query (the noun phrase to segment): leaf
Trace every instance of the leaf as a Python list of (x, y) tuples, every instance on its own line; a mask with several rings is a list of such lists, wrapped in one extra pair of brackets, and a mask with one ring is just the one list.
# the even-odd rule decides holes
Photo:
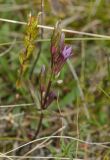
[(19, 78), (16, 82), (16, 88), (20, 88), (22, 85), (21, 84), (21, 80)]
[(29, 64), (27, 63), (23, 65), (23, 72), (24, 74), (29, 66)]
[(24, 38), (24, 46), (27, 48), (30, 44), (31, 43), (30, 40), (29, 36), (26, 35)]
[(19, 56), (20, 65), (21, 63), (22, 65), (25, 59), (25, 57), (24, 53), (20, 53)]
[(30, 44), (27, 51), (27, 59), (31, 57), (32, 54), (34, 49), (34, 45)]
[(60, 103), (60, 107), (65, 107), (65, 105), (70, 104), (78, 98), (76, 97), (80, 97), (80, 93), (78, 88), (76, 87), (78, 86), (74, 86), (72, 90), (70, 90), (72, 91), (68, 93), (68, 94), (64, 96)]

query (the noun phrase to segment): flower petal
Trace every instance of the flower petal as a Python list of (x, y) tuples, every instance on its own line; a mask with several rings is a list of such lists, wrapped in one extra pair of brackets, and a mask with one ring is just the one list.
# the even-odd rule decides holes
[(62, 53), (61, 53), (64, 58), (65, 59), (69, 58), (71, 56), (72, 52), (72, 47), (67, 45), (66, 45), (63, 50)]

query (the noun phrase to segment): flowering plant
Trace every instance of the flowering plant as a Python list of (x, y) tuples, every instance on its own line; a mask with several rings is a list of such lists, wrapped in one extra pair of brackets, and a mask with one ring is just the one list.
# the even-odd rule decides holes
[(54, 73), (54, 74), (58, 74), (58, 72), (60, 72), (67, 59), (71, 57), (72, 53), (72, 48), (71, 46), (64, 43), (65, 35), (66, 34), (62, 33), (60, 26), (60, 25), (61, 24), (57, 23), (52, 36), (51, 43), (51, 67)]
[(52, 82), (52, 78), (60, 72), (63, 66), (66, 62), (67, 59), (71, 57), (72, 53), (72, 48), (71, 46), (64, 43), (65, 36), (64, 33), (62, 33), (60, 25), (60, 23), (57, 23), (52, 36), (51, 41), (51, 45), (50, 49), (51, 53), (51, 68), (50, 79), (49, 79), (47, 87), (43, 84), (45, 84), (44, 79), (45, 75), (45, 71), (46, 71), (44, 66), (42, 67), (41, 72), (40, 88), (41, 102), (41, 108), (44, 109), (46, 108), (57, 98), (55, 93), (51, 89)]

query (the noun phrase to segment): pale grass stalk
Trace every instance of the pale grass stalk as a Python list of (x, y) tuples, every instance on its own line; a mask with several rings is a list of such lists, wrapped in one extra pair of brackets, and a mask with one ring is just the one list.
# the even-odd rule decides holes
[[(35, 92), (34, 86), (32, 84), (30, 80), (28, 80), (28, 84), (29, 90), (33, 99), (35, 104), (38, 109), (40, 109), (40, 103), (39, 98), (38, 91)], [(36, 95), (37, 95), (37, 96), (36, 97)]]
[(10, 160), (14, 160), (10, 157), (5, 155), (6, 154), (0, 153), (0, 157), (3, 157)]
[[(110, 36), (97, 34), (83, 32), (72, 30), (66, 29), (62, 29), (63, 32), (71, 33), (76, 34), (89, 36), (102, 38), (106, 38), (110, 39)], [(0, 22), (1, 21), (12, 23), (25, 25), (28, 23), (24, 22), (18, 21), (8, 19), (0, 18)], [(54, 30), (54, 27), (42, 25), (38, 25), (39, 28), (48, 29), (50, 30)]]
[[(110, 142), (90, 142), (86, 141), (76, 138), (68, 136), (47, 136), (49, 137), (45, 137), (43, 138), (50, 140), (48, 139), (54, 138), (52, 139), (56, 138), (60, 138), (73, 140), (78, 141), (82, 143), (84, 143), (90, 145), (95, 145), (100, 146), (104, 148), (109, 148), (110, 150), (110, 146), (104, 146), (110, 144)], [(64, 125), (64, 128), (60, 128), (63, 129), (66, 127)], [(42, 137), (41, 139), (43, 139)], [(40, 143), (40, 145), (41, 145), (41, 144)]]
[[(86, 44), (85, 41), (81, 41), (81, 60), (82, 58), (81, 65), (81, 73), (80, 80), (82, 89), (86, 88), (85, 87), (85, 53), (86, 55), (85, 51), (86, 53), (85, 49), (86, 45), (85, 47)], [(85, 145), (84, 148), (84, 153), (85, 151), (84, 155), (84, 159), (88, 159), (87, 156), (88, 152), (87, 145)], [(86, 141), (89, 141), (88, 137), (90, 137), (90, 133), (88, 132)]]
[(102, 89), (99, 85), (97, 88), (102, 92), (103, 92), (104, 95), (109, 99), (110, 99), (110, 95), (104, 90), (103, 91), (103, 87)]
[[(83, 41), (81, 40), (86, 41), (88, 41), (95, 40), (93, 41), (98, 40), (110, 40), (109, 38), (105, 38), (91, 37), (81, 37), (77, 38), (78, 37), (74, 38), (65, 38), (65, 41)], [(50, 42), (51, 39), (50, 38), (47, 38), (43, 39), (37, 39), (36, 42)], [(0, 43), (0, 46), (10, 45), (14, 43), (12, 42), (3, 42), (5, 43)], [(16, 45), (17, 44), (23, 43), (23, 41), (16, 41)]]
[[(62, 128), (64, 125), (66, 129), (67, 125), (67, 124), (64, 119), (60, 108), (59, 101), (59, 93), (58, 91), (57, 100), (57, 105), (61, 119), (62, 123)], [(62, 130), (61, 135), (63, 135), (63, 131), (65, 130)]]
[(22, 22), (14, 20), (7, 19), (1, 18), (0, 17), (0, 21), (2, 21), (12, 23), (25, 25), (28, 24), (26, 22)]
[[(47, 139), (51, 139), (49, 135), (48, 137), (44, 137), (37, 139), (36, 139), (25, 144), (20, 146), (19, 147), (5, 153), (6, 154), (8, 154), (21, 148), (36, 142)], [(54, 133), (55, 134), (56, 133), (57, 135), (57, 133), (62, 131), (65, 127), (64, 125), (62, 129), (61, 127), (59, 130)]]
[(83, 41), (81, 41), (81, 73), (80, 80), (82, 88), (82, 90), (85, 86), (85, 42)]
[(30, 140), (28, 138), (22, 139), (24, 138), (12, 137), (0, 137), (0, 141), (17, 141), (24, 142), (28, 142)]
[(16, 11), (15, 12), (18, 10), (21, 10), (29, 8), (30, 6), (27, 4), (18, 5), (14, 5), (10, 4), (11, 5), (4, 4), (0, 4), (0, 12), (7, 12), (14, 11), (12, 12)]
[(19, 107), (32, 106), (36, 104), (34, 103), (29, 103), (25, 104), (18, 104), (6, 105), (1, 105), (0, 108), (10, 108)]
[[(105, 146), (110, 144), (110, 142), (90, 142), (79, 139), (74, 137), (66, 136), (48, 136), (46, 137), (42, 137), (29, 142), (24, 144), (25, 145), (22, 145), (16, 148), (5, 153), (5, 155), (6, 155), (21, 148), (33, 143), (43, 140), (47, 140), (46, 141), (53, 138), (53, 139), (57, 138), (61, 138), (70, 140), (79, 141), (80, 143), (89, 144), (87, 145), (92, 145), (101, 146), (101, 147), (110, 149), (110, 146)], [(64, 128), (60, 128), (57, 132), (59, 131), (60, 133), (62, 129), (65, 129), (65, 125)], [(37, 146), (38, 148), (38, 145)]]
[[(0, 46), (10, 45), (14, 43), (11, 41), (8, 42), (0, 43)], [(23, 43), (23, 41), (16, 41), (16, 44), (21, 43)]]
[[(86, 145), (84, 146), (84, 150), (85, 154), (84, 152), (84, 158), (85, 160), (90, 158), (88, 157), (89, 149), (88, 145)], [(89, 132), (86, 138), (86, 141), (90, 141), (90, 135)]]
[[(77, 99), (77, 107), (76, 120), (77, 133), (77, 137), (79, 140), (79, 110), (78, 97)], [(78, 156), (78, 152), (79, 142), (77, 140), (76, 147), (76, 159)]]
[[(47, 157), (43, 156), (45, 157), (38, 156), (40, 157), (36, 156), (27, 156), (24, 158), (29, 159), (53, 159), (66, 160), (70, 160), (70, 158), (66, 157), (58, 157), (54, 156), (56, 157), (50, 156)], [(23, 157), (21, 156), (7, 156), (10, 158), (15, 158), (13, 159), (18, 158), (19, 158), (19, 159)], [(76, 158), (73, 160), (84, 160), (82, 159), (76, 159)], [(0, 156), (2, 158), (6, 156)]]
[(24, 112), (21, 113), (15, 114), (10, 114), (10, 113), (6, 116), (1, 117), (0, 120), (8, 120), (9, 121), (11, 119), (15, 120), (13, 119), (24, 115)]
[(10, 52), (10, 49), (11, 51), (14, 46), (16, 42), (16, 38), (12, 43), (10, 47), (4, 51), (5, 52), (0, 53), (0, 57), (4, 56), (5, 55)]
[[(52, 136), (50, 136), (50, 137), (46, 138), (48, 139), (46, 139), (42, 142), (36, 146), (24, 155), (20, 160), (24, 159), (25, 157), (26, 156), (34, 151), (43, 145), (49, 140), (52, 138), (50, 138)], [(52, 135), (53, 136), (59, 133), (66, 128), (64, 127), (66, 126), (62, 126), (62, 127), (52, 134)], [(61, 136), (60, 135), (60, 137), (61, 137)]]
[(80, 94), (81, 99), (82, 99), (85, 112), (85, 114), (88, 120), (89, 118), (90, 120), (89, 110), (88, 112), (87, 103), (86, 105), (84, 94), (79, 82), (79, 80), (75, 70), (73, 64), (70, 64), (72, 63), (68, 60), (67, 59), (67, 63), (69, 67), (74, 79), (76, 80), (77, 84)]

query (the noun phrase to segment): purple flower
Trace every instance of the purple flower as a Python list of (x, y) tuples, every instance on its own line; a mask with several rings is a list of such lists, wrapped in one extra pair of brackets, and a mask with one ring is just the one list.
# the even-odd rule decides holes
[(64, 43), (65, 35), (66, 34), (62, 33), (60, 26), (57, 26), (54, 30), (53, 35), (51, 41), (51, 67), (54, 73), (55, 74), (56, 74), (61, 71), (61, 70), (67, 59), (71, 57), (72, 53), (72, 48), (71, 46)]
[(63, 66), (66, 62), (67, 59), (71, 57), (72, 53), (72, 47), (68, 45), (65, 45), (64, 43), (64, 48), (63, 46), (59, 54), (55, 56), (54, 57), (53, 63), (54, 61), (53, 71), (55, 74), (59, 74), (57, 73), (60, 72)]
[(72, 53), (72, 47), (68, 45), (63, 44), (65, 45), (64, 46), (60, 52), (60, 54), (56, 55), (54, 58), (53, 62), (54, 62), (53, 71), (55, 74), (59, 74), (57, 73), (60, 72), (60, 71), (65, 63), (66, 63), (66, 60), (71, 57)]
[(72, 54), (72, 47), (67, 45), (65, 45), (63, 51), (61, 53), (64, 58), (65, 59), (69, 58)]

